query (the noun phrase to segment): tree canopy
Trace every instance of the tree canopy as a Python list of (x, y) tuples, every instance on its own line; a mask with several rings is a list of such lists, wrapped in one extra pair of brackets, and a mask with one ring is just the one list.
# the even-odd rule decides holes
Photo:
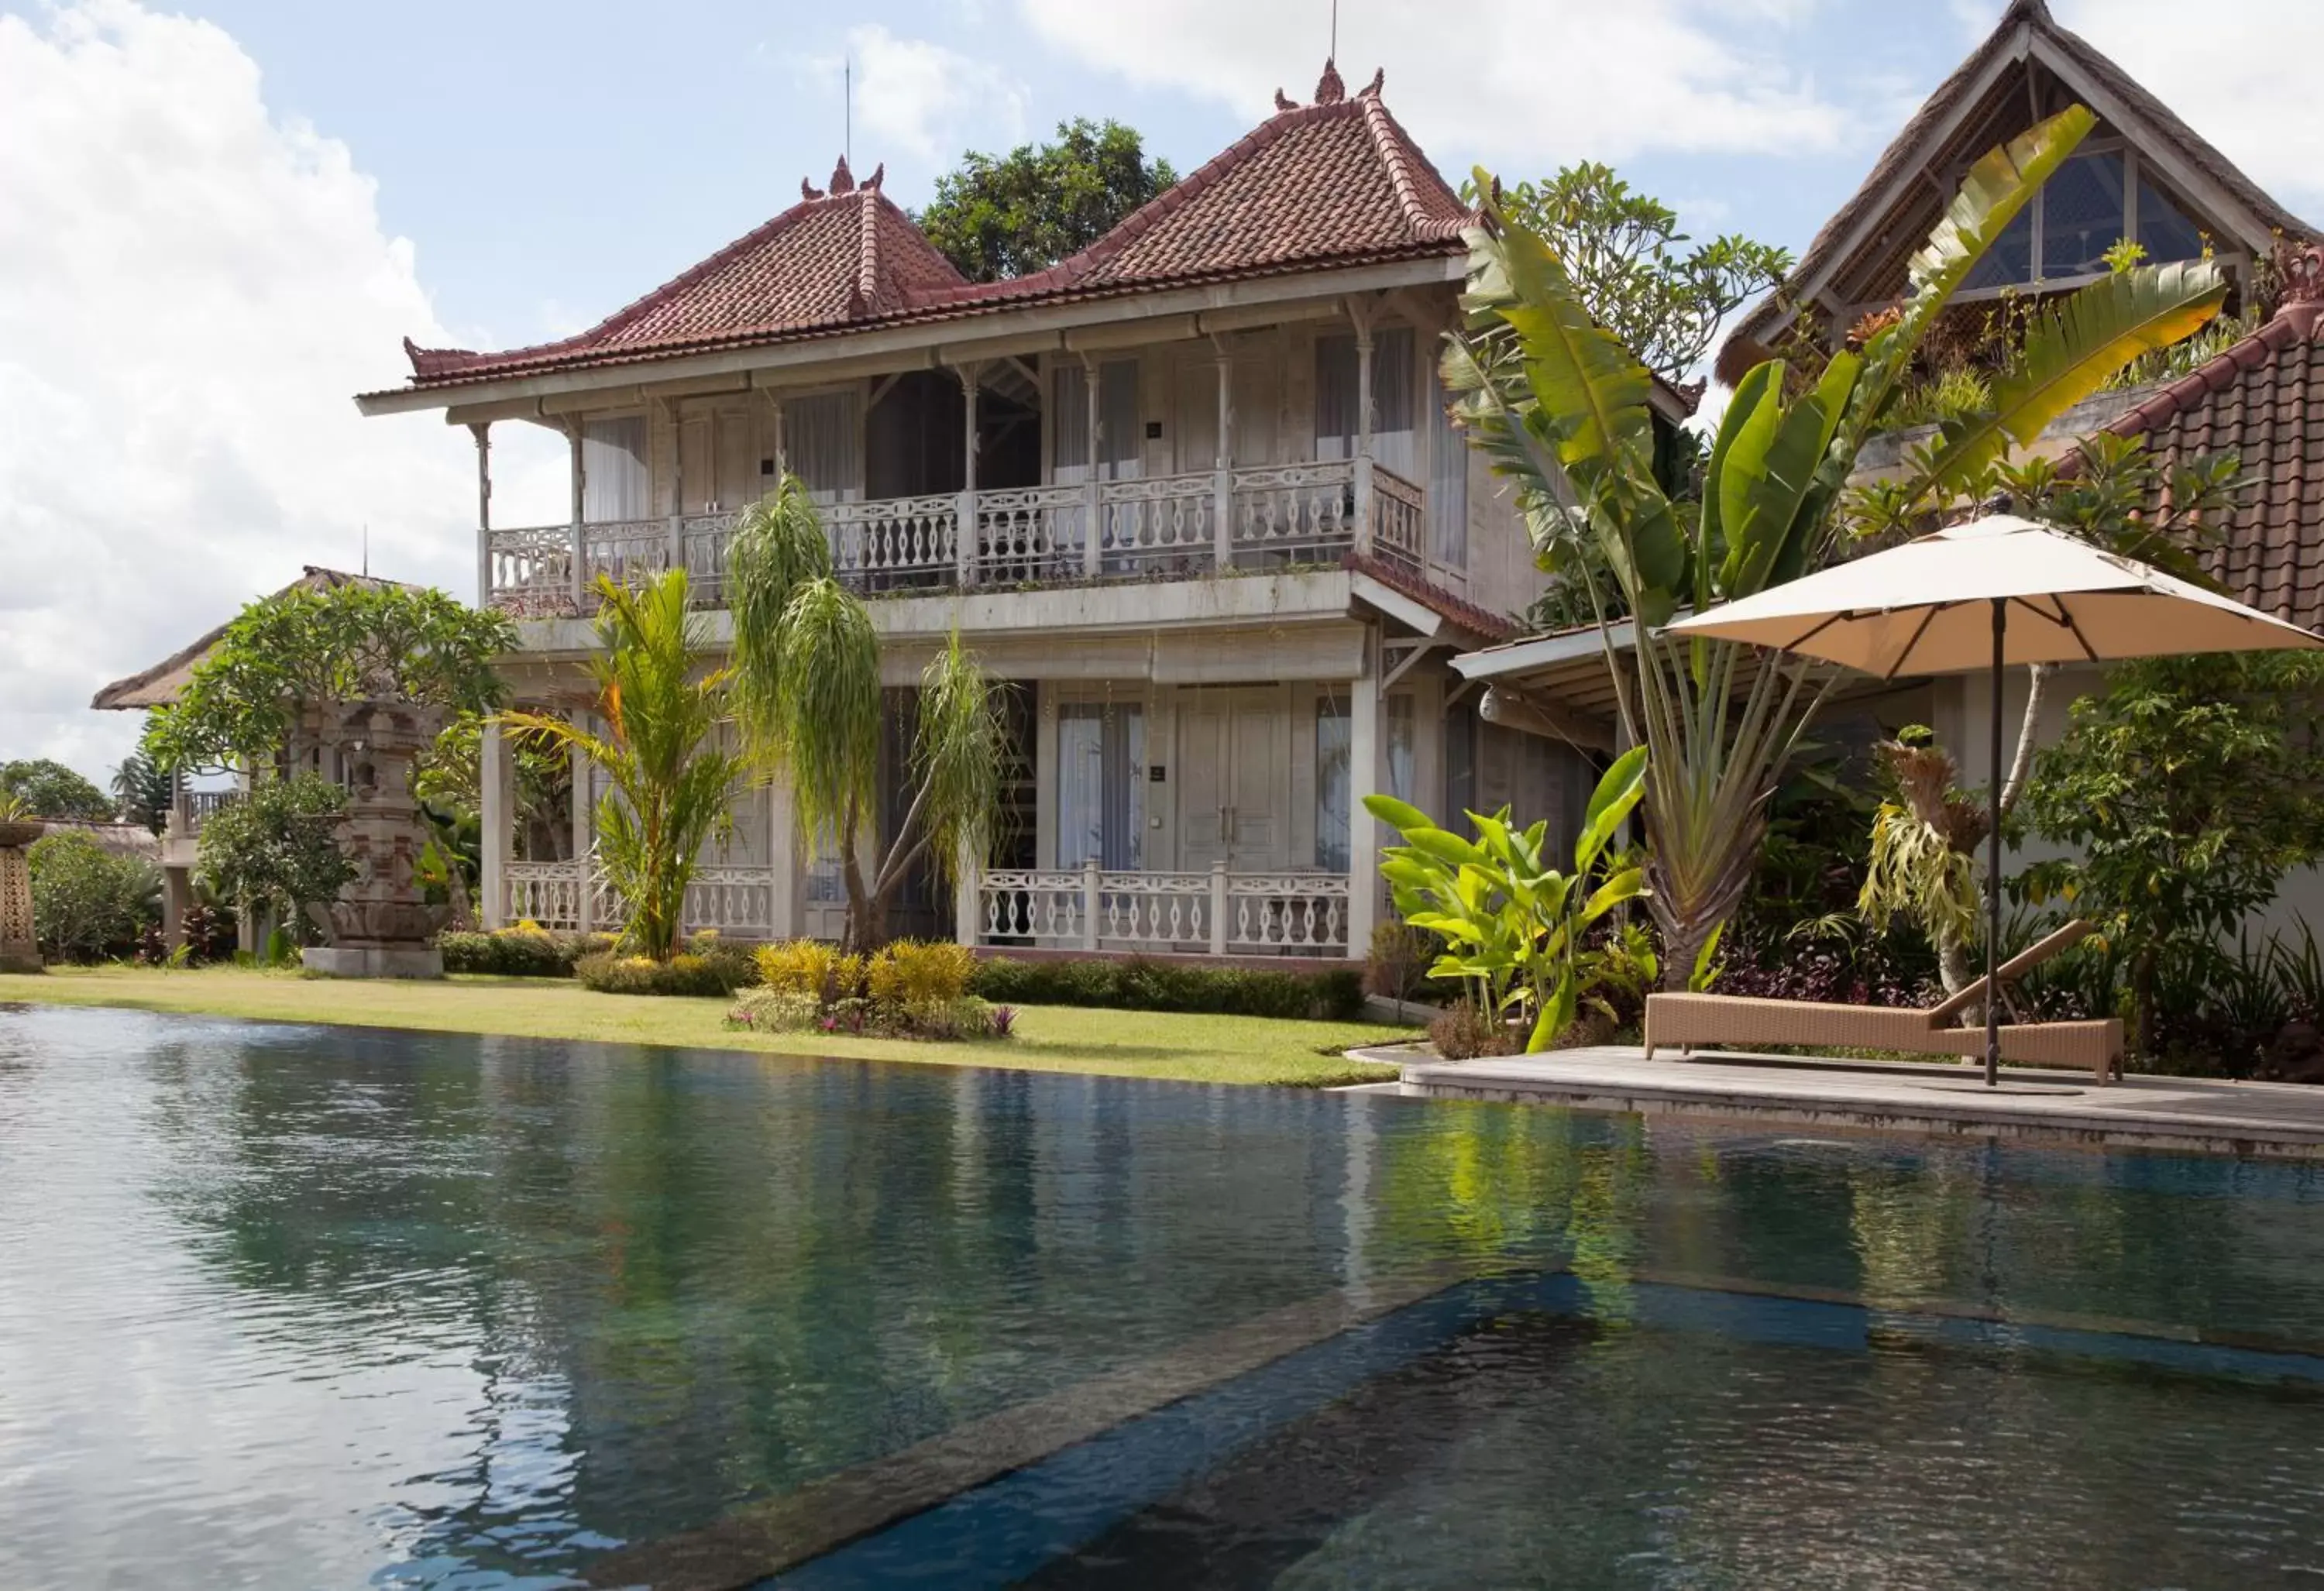
[(915, 219), (936, 247), (971, 280), (991, 282), (1042, 270), (1089, 245), (1141, 206), (1174, 184), (1177, 177), (1166, 159), (1146, 159), (1139, 133), (1111, 118), (1099, 124), (1082, 117), (1058, 125), (1054, 143), (1021, 145), (1001, 157), (968, 151), (956, 170), (938, 179), (933, 200)]
[(91, 781), (60, 762), (48, 759), (13, 760), (0, 765), (0, 795), (14, 796), (28, 815), (45, 818), (104, 823), (115, 817), (115, 803)]
[(1726, 315), (1781, 280), (1794, 263), (1789, 251), (1731, 233), (1698, 244), (1679, 228), (1678, 215), (1656, 198), (1631, 189), (1609, 165), (1585, 162), (1563, 168), (1545, 179), (1502, 189), (1500, 211), (1538, 236), (1556, 256), (1593, 320), (1621, 341), (1648, 370), (1669, 380), (1682, 379), (1702, 361)]
[(514, 625), (503, 613), (469, 609), (442, 591), (394, 585), (346, 584), (321, 591), (296, 588), (253, 602), (228, 626), (217, 646), (198, 664), (178, 703), (150, 714), (143, 750), (164, 768), (197, 769), (269, 758), (284, 744), (304, 706), (321, 702), (381, 698), (466, 712), (490, 711), (503, 696), (493, 660), (516, 647)]
[(198, 881), (217, 897), (250, 910), (267, 909), (295, 936), (304, 932), (303, 907), (309, 902), (330, 902), (356, 875), (356, 868), (342, 850), (336, 835), (346, 805), (346, 791), (317, 775), (301, 773), (290, 778), (260, 781), (244, 799), (224, 805), (205, 823), (199, 835), (196, 871)]

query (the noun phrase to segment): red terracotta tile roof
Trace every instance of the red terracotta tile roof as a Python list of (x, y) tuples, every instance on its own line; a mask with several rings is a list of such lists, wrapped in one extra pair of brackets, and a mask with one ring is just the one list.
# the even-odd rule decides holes
[(1420, 603), (1472, 634), (1489, 642), (1503, 642), (1517, 638), (1524, 628), (1515, 618), (1483, 608), (1402, 567), (1374, 556), (1351, 553), (1342, 557), (1342, 568), (1371, 577)]
[(843, 163), (828, 196), (816, 194), (590, 330), (559, 342), (497, 353), (420, 349), (406, 342), (420, 389), (548, 370), (672, 357), (715, 348), (787, 341), (902, 321), (966, 317), (1045, 299), (1076, 299), (1427, 255), (1459, 256), (1471, 215), (1382, 103), (1382, 74), (1351, 97), (1328, 62), (1314, 104), (1298, 107), (1277, 93), (1277, 113), (1077, 254), (1036, 274), (996, 283), (968, 283), (879, 189), (879, 175), (853, 189)]
[(2290, 301), (2276, 317), (2200, 367), (2117, 418), (2107, 429), (2126, 436), (2144, 436), (2156, 456), (2234, 454), (2255, 483), (2226, 516), (2201, 557), (2208, 571), (2236, 599), (2305, 628), (2324, 629), (2324, 301)]

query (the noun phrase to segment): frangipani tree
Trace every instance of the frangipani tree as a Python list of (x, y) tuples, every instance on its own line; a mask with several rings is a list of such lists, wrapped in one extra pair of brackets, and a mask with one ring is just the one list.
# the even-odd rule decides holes
[[(862, 952), (884, 943), (888, 906), (914, 867), (926, 858), (947, 878), (969, 858), (987, 855), (997, 817), (1007, 737), (996, 690), (954, 632), (922, 672), (909, 767), (911, 798), (893, 832), (880, 835), (878, 780), (882, 724), (881, 663), (878, 636), (863, 603), (834, 577), (825, 530), (804, 483), (787, 474), (775, 492), (741, 517), (730, 545), (726, 580), (734, 624), (733, 662), (735, 704), (754, 761), (788, 778), (798, 830), (808, 841), (836, 851), (847, 901), (846, 946)], [(868, 871), (862, 841), (869, 832), (879, 843)]]
[[(1764, 836), (1766, 799), (1824, 693), (1803, 670), (1734, 642), (1667, 637), (1658, 629), (1682, 608), (1702, 609), (1795, 578), (1835, 556), (1842, 530), (1834, 509), (1859, 451), (1899, 390), (1919, 343), (1990, 246), (2095, 124), (2095, 115), (2077, 105), (1977, 161), (1937, 228), (1909, 262), (1910, 297), (1895, 309), (1864, 322), (1812, 377), (1778, 359), (1759, 363), (1737, 386), (1712, 446), (1699, 505), (1677, 505), (1655, 479), (1648, 372), (1591, 318), (1555, 252), (1488, 200), (1486, 225), (1471, 233), (1466, 332), (1452, 338), (1443, 369), (1475, 443), (1514, 481), (1538, 546), (1587, 579), (1601, 618), (1616, 594), (1638, 621), (1633, 667), (1601, 626), (1627, 729), (1649, 750), (1643, 808), (1648, 833), (1650, 906), (1665, 939), (1665, 979), (1683, 983), (1748, 887)], [(2133, 358), (2190, 335), (2219, 309), (2227, 282), (2208, 262), (2135, 270), (2098, 280), (2039, 317), (2016, 368), (1995, 385), (1989, 408), (1949, 423), (1903, 492), (1904, 506), (1936, 502), (1973, 481)]]
[(515, 710), (501, 716), (507, 727), (553, 746), (577, 747), (608, 776), (610, 786), (596, 808), (597, 853), (609, 880), (629, 912), (623, 937), (641, 954), (664, 961), (672, 954), (681, 932), (684, 904), (704, 844), (729, 816), (729, 802), (747, 772), (742, 759), (718, 744), (726, 713), (727, 671), (706, 667), (706, 641), (701, 619), (690, 610), (687, 572), (676, 567), (636, 589), (599, 576), (598, 651), (589, 661), (604, 731), (599, 735), (565, 719)]

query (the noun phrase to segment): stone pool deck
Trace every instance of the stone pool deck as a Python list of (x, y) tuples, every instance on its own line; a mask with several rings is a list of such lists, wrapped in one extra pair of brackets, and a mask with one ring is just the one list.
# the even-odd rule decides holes
[(1406, 1096), (1552, 1104), (1591, 1109), (1700, 1115), (1840, 1129), (1914, 1132), (1952, 1136), (2000, 1136), (2244, 1155), (2324, 1160), (2324, 1086), (2137, 1075), (2100, 1088), (2085, 1073), (2010, 1068), (1992, 1090), (1973, 1066), (1703, 1053), (1648, 1062), (1635, 1046), (1600, 1046), (1449, 1063), (1409, 1049), (1365, 1050), (1360, 1056), (1401, 1066), (1399, 1092)]

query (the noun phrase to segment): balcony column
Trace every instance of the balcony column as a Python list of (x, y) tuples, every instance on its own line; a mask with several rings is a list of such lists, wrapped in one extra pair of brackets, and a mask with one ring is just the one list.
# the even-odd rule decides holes
[(964, 402), (964, 487), (955, 509), (955, 569), (957, 584), (964, 588), (973, 584), (976, 577), (979, 532), (977, 504), (978, 409), (981, 365), (972, 363), (955, 367), (963, 387)]
[(490, 423), (471, 423), (470, 428), (476, 449), (478, 496), (477, 564), (478, 582), (476, 605), (479, 610), (489, 609), (492, 603), (493, 569), (491, 527)]
[(583, 612), (587, 584), (586, 534), (584, 525), (586, 488), (586, 467), (582, 422), (576, 415), (565, 420), (569, 449), (569, 594), (576, 614)]
[(512, 835), (512, 795), (505, 731), (496, 718), (487, 717), (481, 728), (479, 759), (481, 818), (480, 822), (482, 919), (488, 931), (508, 925), (506, 873)]
[(1083, 555), (1084, 576), (1094, 578), (1102, 572), (1102, 490), (1100, 478), (1102, 371), (1097, 359), (1084, 354), (1087, 446), (1084, 517), (1085, 529)]
[[(669, 430), (672, 483), (666, 534), (664, 571), (685, 566), (683, 538), (685, 494), (687, 485), (684, 471), (684, 418), (676, 400), (662, 400), (654, 406), (665, 418)], [(713, 422), (708, 428), (715, 446), (715, 426)], [(712, 479), (715, 480), (714, 461)]]
[(1381, 892), (1378, 823), (1364, 805), (1365, 798), (1379, 792), (1380, 694), (1379, 671), (1374, 661), (1378, 635), (1367, 634), (1364, 645), (1365, 665), (1361, 676), (1351, 682), (1350, 704), (1350, 844), (1348, 922), (1349, 956), (1360, 960), (1368, 954)]
[(1232, 500), (1232, 357), (1225, 340), (1213, 336), (1217, 378), (1217, 442), (1214, 459), (1213, 505), (1214, 565), (1221, 572), (1231, 568), (1233, 561)]
[(595, 805), (592, 799), (592, 762), (577, 745), (569, 750), (571, 786), (571, 823), (576, 878), (576, 931), (585, 934), (594, 931)]
[(1356, 334), (1358, 363), (1358, 433), (1351, 480), (1351, 504), (1354, 549), (1360, 554), (1369, 554), (1372, 547), (1373, 501), (1372, 455), (1373, 411), (1373, 342), (1371, 324), (1369, 317), (1358, 320)]

